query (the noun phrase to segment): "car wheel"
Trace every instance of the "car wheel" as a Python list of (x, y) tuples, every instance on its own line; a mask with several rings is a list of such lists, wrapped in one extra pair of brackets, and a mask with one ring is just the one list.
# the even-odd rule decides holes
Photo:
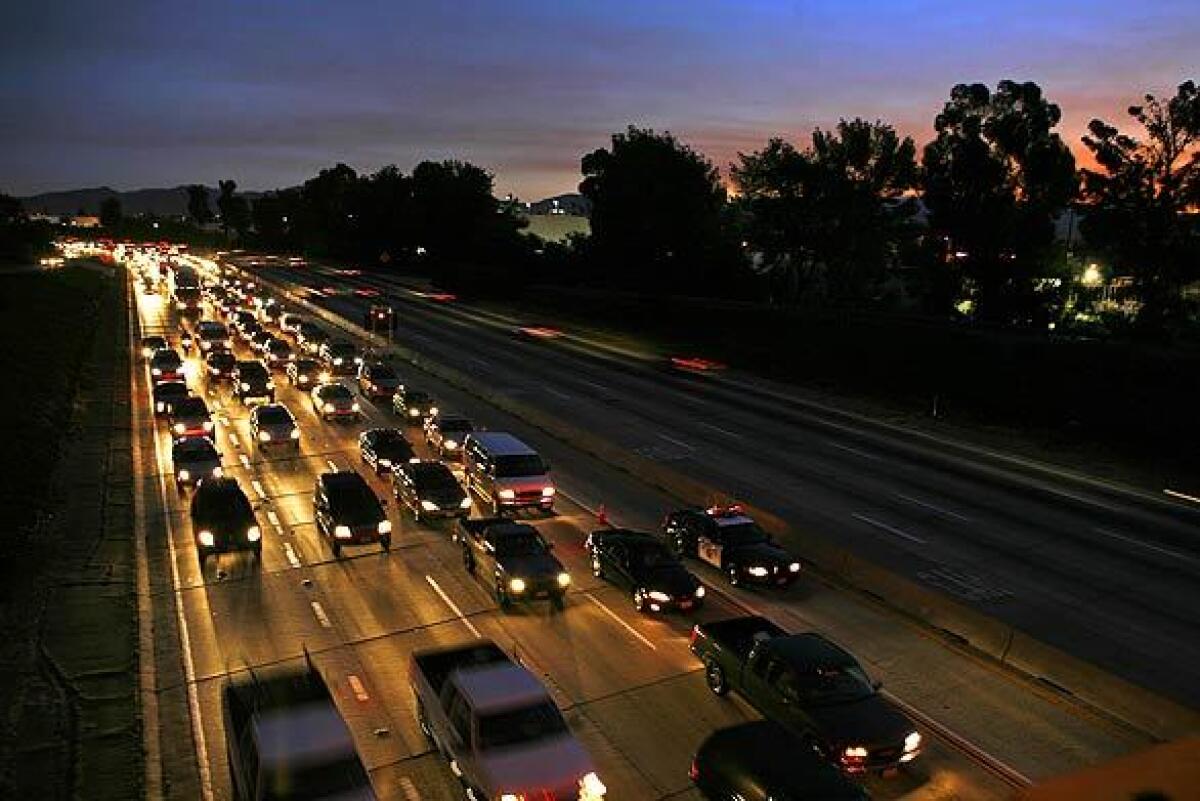
[(706, 683), (711, 692), (718, 696), (724, 696), (728, 691), (728, 687), (723, 669), (713, 658), (710, 657), (705, 660), (705, 677)]
[(602, 565), (598, 557), (593, 556), (592, 561), (592, 569), (593, 575), (597, 578), (604, 579), (604, 573)]
[(646, 605), (646, 593), (640, 588), (635, 588), (632, 595), (634, 608), (639, 612), (644, 612)]
[(726, 570), (728, 580), (730, 585), (735, 587), (740, 585), (741, 581), (739, 567), (735, 564), (729, 564)]
[(552, 608), (556, 611), (563, 611), (565, 607), (565, 593), (560, 593), (552, 596), (551, 601)]
[(391, 535), (385, 535), (380, 538), (380, 543), (382, 550), (386, 552), (390, 550), (391, 542)]
[(335, 541), (332, 545), (332, 551), (335, 558), (340, 558), (341, 556), (342, 547), (341, 544)]
[(492, 516), (496, 517), (500, 515), (500, 511), (501, 507), (499, 500), (494, 496), (492, 496), (491, 501), (491, 506)]

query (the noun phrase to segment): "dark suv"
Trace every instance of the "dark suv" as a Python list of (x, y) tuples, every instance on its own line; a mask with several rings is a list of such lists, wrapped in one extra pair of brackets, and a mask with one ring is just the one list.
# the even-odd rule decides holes
[(369, 544), (378, 542), (383, 550), (389, 550), (391, 541), (391, 525), (383, 504), (363, 478), (356, 472), (330, 472), (319, 475), (314, 490), (314, 519), (318, 532), (330, 541), (334, 557), (340, 557), (343, 546)]
[(208, 478), (200, 481), (192, 500), (190, 511), (193, 534), (197, 546), (199, 559), (202, 568), (209, 555), (238, 551), (251, 551), (259, 562), (262, 547), (261, 530), (255, 517), (251, 503), (234, 478)]
[(250, 400), (262, 400), (273, 403), (275, 399), (275, 386), (267, 369), (260, 361), (238, 361), (233, 375), (234, 393), (243, 404), (247, 404)]

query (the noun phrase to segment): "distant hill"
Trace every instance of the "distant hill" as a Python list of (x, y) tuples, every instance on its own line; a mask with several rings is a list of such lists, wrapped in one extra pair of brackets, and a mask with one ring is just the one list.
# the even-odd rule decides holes
[(566, 193), (547, 198), (531, 203), (525, 213), (537, 215), (556, 213), (586, 217), (590, 214), (591, 202), (579, 193)]
[[(27, 212), (55, 215), (66, 215), (75, 214), (81, 210), (90, 214), (98, 214), (101, 203), (108, 198), (115, 197), (120, 201), (123, 213), (129, 215), (185, 216), (187, 212), (187, 194), (184, 185), (172, 188), (150, 188), (121, 192), (108, 187), (100, 187), (45, 193), (19, 199)], [(219, 194), (215, 187), (208, 187), (210, 207), (216, 213), (216, 200)], [(239, 192), (250, 201), (262, 195), (258, 192)]]

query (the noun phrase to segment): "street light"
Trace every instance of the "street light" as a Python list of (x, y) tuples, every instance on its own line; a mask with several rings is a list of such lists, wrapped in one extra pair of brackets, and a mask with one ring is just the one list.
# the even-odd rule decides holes
[(1081, 283), (1086, 286), (1093, 287), (1099, 286), (1102, 282), (1102, 276), (1099, 267), (1096, 263), (1089, 263), (1085, 269), (1081, 278)]

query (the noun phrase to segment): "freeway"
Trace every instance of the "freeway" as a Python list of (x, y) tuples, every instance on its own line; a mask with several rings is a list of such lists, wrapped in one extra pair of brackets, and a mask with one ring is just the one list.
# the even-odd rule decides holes
[[(492, 429), (510, 430), (535, 445), (554, 463), (562, 497), (556, 516), (536, 522), (576, 579), (564, 613), (538, 609), (499, 612), (490, 594), (466, 575), (445, 527), (420, 525), (391, 505), (396, 537), (391, 554), (366, 549), (336, 561), (313, 529), (312, 482), (325, 469), (360, 470), (355, 435), (366, 426), (396, 424), (389, 412), (363, 401), (367, 419), (353, 426), (322, 423), (301, 394), (279, 380), (279, 399), (295, 413), (303, 430), (299, 456), (268, 456), (253, 446), (245, 409), (223, 388), (192, 379), (218, 417), (217, 439), (226, 469), (255, 498), (266, 521), (262, 570), (233, 555), (200, 569), (187, 519), (188, 500), (169, 483), (169, 435), (149, 412), (149, 376), (139, 363), (134, 376), (134, 423), (139, 519), (149, 559), (168, 588), (155, 602), (174, 607), (176, 619), (162, 624), (178, 633), (183, 675), (160, 677), (160, 688), (185, 691), (191, 738), (164, 718), (149, 749), (151, 756), (185, 747), (195, 753), (195, 772), (163, 763), (163, 780), (181, 797), (230, 798), (218, 694), (225, 677), (245, 669), (299, 661), (306, 647), (329, 682), (381, 797), (407, 800), (456, 798), (453, 775), (420, 736), (405, 672), (412, 650), (486, 635), (513, 651), (545, 681), (593, 757), (614, 799), (695, 798), (686, 770), (696, 745), (712, 729), (754, 716), (740, 701), (712, 697), (686, 645), (692, 619), (642, 617), (623, 594), (591, 577), (581, 546), (602, 501), (618, 523), (652, 529), (673, 500), (632, 478), (555, 441), (468, 394), (429, 378), (424, 380), (445, 408), (461, 412)], [(814, 582), (787, 596), (724, 588), (718, 576), (700, 573), (716, 594), (696, 619), (711, 620), (751, 611), (767, 614), (794, 630), (822, 629), (854, 651), (920, 723), (929, 745), (922, 759), (895, 778), (868, 780), (875, 798), (946, 799), (1005, 799), (1016, 785), (1125, 752), (1145, 741), (1142, 737), (1066, 704), (930, 637), (853, 595)], [(180, 320), (159, 295), (139, 293), (131, 343), (146, 334), (177, 335)], [(381, 494), (387, 485), (371, 478)]]
[(374, 294), (400, 308), (400, 340), (415, 352), (470, 372), (481, 383), (564, 418), (627, 449), (672, 466), (902, 574), (1124, 678), (1195, 707), (1200, 706), (1200, 509), (1191, 499), (1145, 493), (988, 458), (880, 433), (876, 428), (799, 406), (752, 376), (728, 380), (669, 375), (632, 357), (589, 351), (574, 344), (514, 338), (514, 323), (460, 304), (431, 301), (397, 279), (243, 256), (235, 262), (299, 289), (331, 287), (311, 300), (358, 323)]

